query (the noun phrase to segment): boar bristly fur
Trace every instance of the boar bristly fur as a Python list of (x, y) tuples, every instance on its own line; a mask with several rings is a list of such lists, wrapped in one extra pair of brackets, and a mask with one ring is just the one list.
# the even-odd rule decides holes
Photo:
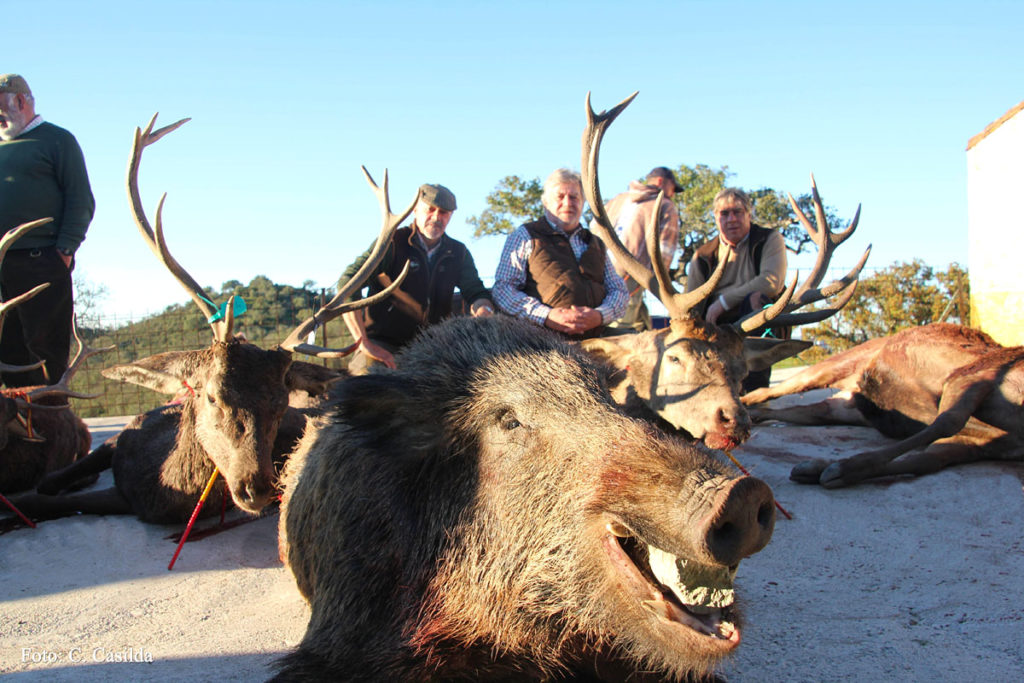
[(308, 630), (297, 651), (282, 660), (279, 680), (649, 680), (673, 680), (708, 670), (740, 642), (736, 605), (688, 610), (651, 570), (649, 552), (730, 574), (742, 558), (759, 551), (770, 538), (774, 522), (773, 495), (762, 481), (738, 475), (703, 448), (660, 433), (647, 422), (625, 417), (611, 401), (601, 371), (585, 354), (550, 333), (524, 322), (503, 318), (456, 319), (429, 329), (398, 358), (399, 369), (351, 379), (333, 389), (333, 405), (286, 466), (280, 543), (282, 553), (312, 611)]

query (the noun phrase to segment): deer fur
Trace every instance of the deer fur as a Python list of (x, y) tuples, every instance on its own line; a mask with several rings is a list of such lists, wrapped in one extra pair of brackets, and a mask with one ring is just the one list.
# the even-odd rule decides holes
[[(1024, 453), (1024, 347), (1005, 348), (983, 332), (955, 324), (934, 323), (870, 341), (826, 359), (771, 388), (757, 390), (742, 397), (755, 421), (778, 420), (806, 425), (857, 424), (870, 426), (898, 441), (892, 445), (835, 461), (817, 460), (794, 467), (790, 478), (801, 483), (818, 483), (827, 488), (845, 487), (878, 477), (928, 474), (950, 466), (984, 460), (1023, 461)], [(822, 388), (840, 389), (838, 394), (816, 404), (774, 409), (757, 405), (784, 395)]]

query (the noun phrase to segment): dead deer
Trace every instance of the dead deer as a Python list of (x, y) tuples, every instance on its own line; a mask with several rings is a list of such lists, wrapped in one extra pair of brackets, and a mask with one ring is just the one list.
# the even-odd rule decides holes
[[(48, 473), (65, 467), (88, 453), (90, 439), (87, 427), (71, 410), (66, 398), (94, 398), (69, 390), (70, 380), (87, 358), (106, 349), (91, 349), (85, 345), (73, 325), (73, 332), (79, 346), (75, 358), (58, 382), (52, 385), (3, 389), (0, 393), (0, 493), (5, 494), (31, 489)], [(5, 234), (0, 240), (0, 264), (13, 243), (28, 231), (52, 221), (46, 218), (21, 225)], [(0, 301), (0, 328), (8, 312), (20, 303), (33, 297), (50, 285), (44, 283), (8, 301)], [(0, 372), (19, 372), (40, 367), (40, 362), (29, 366), (17, 366), (0, 363)]]
[[(633, 416), (661, 420), (714, 448), (730, 449), (748, 438), (751, 421), (739, 399), (741, 381), (749, 371), (764, 369), (811, 346), (808, 342), (754, 337), (770, 325), (800, 325), (825, 319), (843, 307), (851, 297), (871, 247), (847, 276), (819, 288), (834, 250), (854, 233), (860, 210), (843, 233), (831, 232), (812, 176), (816, 222), (813, 226), (790, 195), (791, 206), (819, 249), (815, 266), (797, 291), (796, 277), (774, 305), (728, 326), (709, 325), (694, 311), (713, 291), (723, 273), (728, 259), (722, 259), (704, 286), (684, 295), (676, 291), (661, 255), (655, 220), (647, 226), (646, 238), (653, 271), (639, 262), (620, 242), (605, 211), (598, 181), (599, 146), (607, 128), (635, 97), (635, 93), (608, 112), (594, 114), (588, 93), (586, 104), (588, 123), (584, 132), (582, 170), (584, 194), (596, 218), (595, 231), (627, 273), (666, 306), (671, 317), (670, 326), (660, 330), (582, 341), (584, 350), (614, 368), (610, 381), (613, 398)], [(832, 304), (817, 311), (795, 312), (799, 308), (834, 297)], [(657, 217), (663, 196), (659, 196), (653, 215)]]
[[(164, 195), (159, 202), (154, 230), (145, 215), (138, 188), (138, 170), (143, 150), (190, 119), (183, 120), (154, 131), (155, 115), (145, 130), (136, 130), (127, 184), (135, 221), (148, 246), (188, 293), (211, 325), (215, 340), (206, 350), (163, 353), (116, 369), (119, 378), (166, 392), (185, 388), (187, 393), (181, 404), (164, 406), (137, 417), (124, 431), (95, 450), (86, 459), (42, 482), (40, 493), (56, 493), (86, 472), (112, 467), (116, 487), (107, 490), (60, 496), (41, 495), (15, 501), (24, 512), (41, 516), (59, 516), (75, 512), (106, 514), (134, 514), (147, 523), (173, 523), (187, 520), (215, 467), (224, 477), (234, 505), (255, 515), (276, 496), (276, 475), (271, 456), (280, 437), (291, 389), (320, 393), (326, 388), (312, 384), (301, 366), (293, 373), (292, 351), (319, 357), (341, 357), (356, 348), (328, 349), (310, 344), (306, 338), (319, 326), (343, 313), (387, 297), (405, 276), (397, 278), (393, 286), (372, 297), (354, 302), (345, 302), (380, 261), (395, 229), (412, 210), (412, 205), (400, 216), (390, 212), (386, 171), (382, 188), (362, 169), (382, 208), (383, 224), (376, 248), (362, 269), (331, 300), (293, 330), (279, 347), (266, 350), (238, 340), (233, 334), (234, 296), (219, 311), (207, 298), (203, 290), (171, 254), (164, 237), (161, 218)], [(205, 509), (219, 511), (224, 493), (216, 486)]]
[(790, 478), (800, 483), (818, 483), (827, 488), (839, 488), (882, 476), (928, 474), (953, 465), (986, 460), (1022, 461), (1024, 452), (1024, 347), (1005, 348), (981, 331), (953, 324), (933, 323), (869, 341), (835, 355), (804, 370), (776, 386), (751, 392), (741, 399), (749, 406), (788, 394), (823, 388), (840, 389), (833, 397), (814, 404), (775, 409), (751, 408), (752, 416), (757, 422), (771, 419), (807, 425), (854, 424), (871, 426), (888, 437), (902, 439), (892, 445), (832, 462), (817, 460), (795, 466)]

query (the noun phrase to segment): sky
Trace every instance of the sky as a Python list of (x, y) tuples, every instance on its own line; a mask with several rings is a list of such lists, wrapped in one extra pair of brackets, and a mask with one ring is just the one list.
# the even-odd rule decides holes
[(967, 264), (966, 142), (1024, 98), (1024, 2), (924, 2), (724, 2), (709, 0), (652, 3), (572, 2), (353, 2), (244, 0), (161, 3), (36, 0), (30, 7), (0, 0), (4, 15), (21, 17), (4, 35), (1, 71), (23, 74), (34, 91), (38, 114), (75, 134), (84, 151), (98, 209), (77, 258), (76, 278), (108, 290), (100, 303), (103, 314), (137, 318), (188, 298), (145, 246), (132, 221), (124, 185), (133, 132), (159, 111), (158, 126), (191, 116), (192, 121), (145, 151), (140, 172), (141, 196), (152, 221), (160, 194), (168, 193), (163, 219), (171, 251), (196, 280), (207, 287), (263, 275), (280, 284), (328, 286), (375, 238), (381, 223), (378, 205), (359, 169), (364, 164), (379, 183), (388, 169), (392, 209), (401, 212), (423, 182), (442, 183), (455, 193), (459, 204), (447, 232), (468, 245), (486, 282), (493, 274), (504, 238), (474, 239), (466, 219), (483, 211), (487, 194), (507, 175), (544, 178), (557, 167), (579, 168), (586, 93), (600, 112), (639, 90), (638, 97), (610, 128), (601, 150), (600, 183), (606, 201), (656, 165), (729, 167), (731, 185), (806, 193), (813, 172), (825, 204), (847, 218), (862, 204), (860, 228), (833, 259), (835, 266), (851, 266), (870, 242), (873, 268), (919, 257), (930, 265)]

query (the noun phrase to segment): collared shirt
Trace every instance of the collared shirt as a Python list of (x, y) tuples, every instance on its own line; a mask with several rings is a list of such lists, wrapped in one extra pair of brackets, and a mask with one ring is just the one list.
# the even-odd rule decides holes
[(429, 246), (415, 225), (413, 227), (415, 235), (419, 245), (425, 252), (430, 263), (433, 263), (433, 261), (438, 249), (441, 245), (442, 240), (438, 239), (433, 246)]
[[(492, 297), (501, 310), (513, 316), (526, 318), (543, 327), (552, 308), (529, 296), (522, 291), (527, 281), (528, 263), (532, 251), (533, 241), (524, 224), (507, 237), (496, 271)], [(606, 255), (604, 271), (605, 298), (595, 310), (601, 312), (603, 325), (622, 317), (629, 299), (629, 293), (623, 280), (615, 270), (611, 260)], [(584, 229), (579, 226), (568, 236), (575, 258), (579, 259), (588, 246), (583, 239)], [(557, 228), (548, 218), (548, 222), (553, 228)]]
[(23, 134), (28, 132), (41, 125), (44, 121), (43, 116), (37, 115), (13, 138), (15, 139)]

